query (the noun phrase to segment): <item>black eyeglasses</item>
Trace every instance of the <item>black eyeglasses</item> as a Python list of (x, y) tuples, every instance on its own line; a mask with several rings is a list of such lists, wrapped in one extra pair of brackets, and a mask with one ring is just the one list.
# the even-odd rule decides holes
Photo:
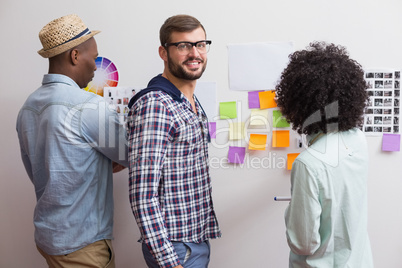
[(180, 55), (185, 55), (189, 54), (193, 47), (196, 47), (197, 51), (201, 54), (204, 54), (208, 52), (210, 48), (212, 41), (208, 40), (201, 40), (203, 41), (193, 42), (183, 42), (169, 43), (165, 43), (165, 46), (166, 48), (170, 46), (176, 46), (177, 50), (178, 51)]

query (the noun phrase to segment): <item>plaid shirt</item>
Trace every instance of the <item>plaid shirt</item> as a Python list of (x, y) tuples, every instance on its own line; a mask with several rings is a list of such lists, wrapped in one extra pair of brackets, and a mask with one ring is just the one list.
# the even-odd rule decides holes
[(221, 236), (213, 206), (211, 193), (212, 189), (208, 165), (208, 132), (206, 116), (197, 100), (196, 105), (198, 115), (192, 111), (191, 104), (181, 93), (177, 88), (166, 79), (159, 75), (151, 81), (149, 87), (154, 82), (160, 83), (159, 87), (164, 86), (160, 91), (156, 89), (139, 97), (131, 108), (127, 119), (129, 148), (129, 154), (130, 200), (133, 212), (141, 233), (140, 241), (146, 244), (161, 267), (173, 267), (180, 264), (176, 253), (170, 241), (192, 242), (199, 243), (211, 238), (216, 238)]

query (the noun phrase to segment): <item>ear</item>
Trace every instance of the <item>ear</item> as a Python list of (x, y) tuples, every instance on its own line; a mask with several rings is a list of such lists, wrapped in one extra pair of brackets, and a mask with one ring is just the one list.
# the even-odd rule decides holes
[(162, 46), (160, 46), (159, 49), (159, 54), (162, 60), (164, 60), (166, 63), (168, 59), (167, 52), (167, 48), (166, 48)]
[(70, 54), (70, 58), (73, 65), (77, 65), (78, 63), (79, 51), (76, 49), (72, 49)]

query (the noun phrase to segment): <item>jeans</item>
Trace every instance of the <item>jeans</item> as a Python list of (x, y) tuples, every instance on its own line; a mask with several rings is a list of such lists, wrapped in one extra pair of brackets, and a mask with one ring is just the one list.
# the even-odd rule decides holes
[[(210, 260), (210, 245), (208, 241), (205, 241), (201, 243), (173, 242), (172, 243), (180, 261), (180, 264), (185, 268), (207, 268)], [(143, 243), (142, 248), (145, 260), (149, 268), (158, 268), (160, 267), (151, 253), (145, 243)]]

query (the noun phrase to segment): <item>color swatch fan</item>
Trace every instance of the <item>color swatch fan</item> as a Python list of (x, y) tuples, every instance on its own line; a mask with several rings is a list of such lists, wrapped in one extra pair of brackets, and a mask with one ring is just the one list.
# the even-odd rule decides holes
[(108, 59), (104, 57), (98, 57), (95, 61), (97, 69), (95, 72), (93, 80), (89, 83), (85, 90), (103, 96), (103, 91), (104, 87), (116, 87), (118, 83), (118, 78), (119, 78), (117, 69), (113, 62)]

